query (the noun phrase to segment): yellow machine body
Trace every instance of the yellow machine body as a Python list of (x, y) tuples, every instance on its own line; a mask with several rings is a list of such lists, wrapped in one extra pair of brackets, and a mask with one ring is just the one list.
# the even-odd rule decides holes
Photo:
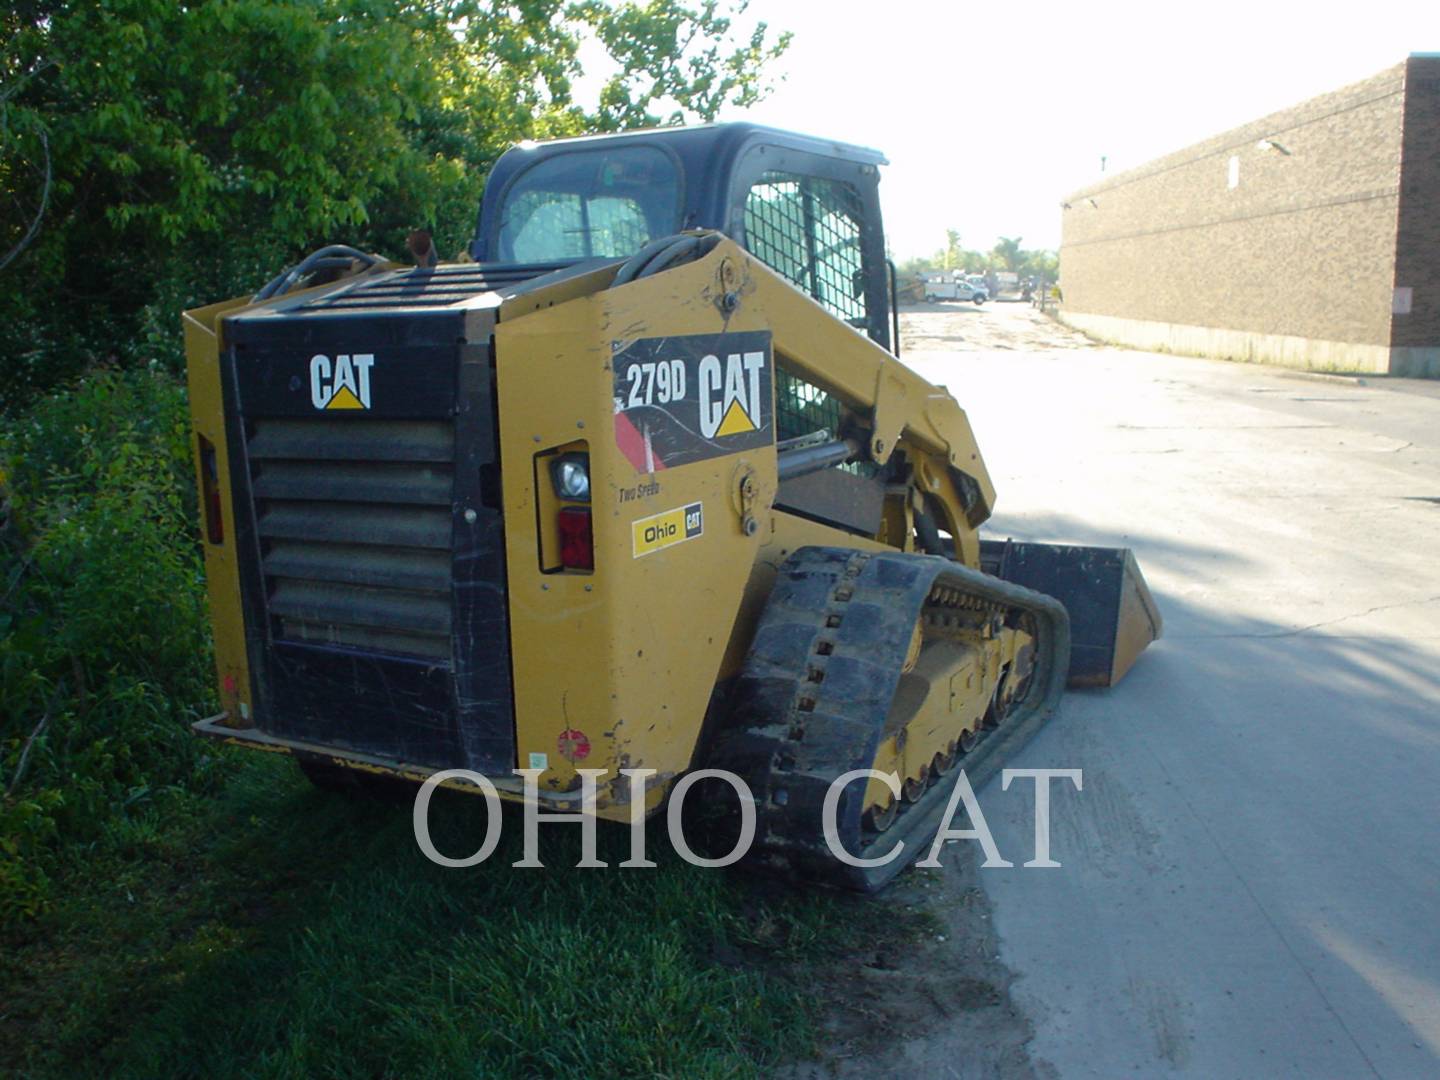
[[(1159, 615), (1128, 552), (980, 542), (996, 495), (966, 415), (956, 400), (726, 236), (700, 233), (702, 255), (630, 280), (620, 260), (602, 260), (508, 284), (460, 289), (479, 271), (456, 265), (421, 272), (382, 265), (301, 292), (215, 304), (184, 316), (208, 585), (223, 713), (196, 725), (200, 733), (346, 772), (419, 779), (468, 762), (442, 753), (385, 751), (347, 734), (346, 711), (378, 694), (411, 704), (453, 668), (457, 720), (415, 706), (417, 739), (431, 723), (464, 749), (465, 717), (489, 707), (488, 777), (504, 798), (524, 798), (523, 770), (533, 770), (547, 808), (579, 808), (585, 769), (600, 774), (593, 813), (624, 821), (634, 812), (626, 770), (652, 770), (644, 801), (649, 813), (687, 770), (716, 764), (750, 776), (768, 806), (807, 805), (809, 784), (854, 761), (895, 776), (894, 786), (872, 779), (851, 806), (851, 837), (884, 835), (903, 807), (919, 823), (938, 797), (925, 794), (977, 745), (1016, 744), (1010, 729), (1041, 722), (1065, 682), (1110, 685), (1160, 631)], [(408, 321), (443, 310), (461, 340), (453, 458), (423, 450), (441, 428), (401, 408), (379, 425), (386, 398), (435, 376), (358, 349), (355, 326), (335, 311), (365, 312), (381, 304), (387, 342), (413, 343)], [(687, 433), (704, 452), (665, 460), (626, 418), (649, 378), (637, 356), (667, 369), (671, 389), (700, 372), (726, 410), (708, 434)], [(781, 490), (822, 466), (874, 479), (878, 512), (865, 530), (796, 508)], [(498, 527), (502, 577), (387, 593), (382, 575), (438, 573), (452, 529), (458, 551), (488, 520)], [(776, 439), (781, 388), (791, 406), (826, 399), (836, 411), (824, 440)], [(277, 361), (238, 331), (308, 320), (295, 346)], [(360, 660), (376, 650), (407, 652), (404, 684), (360, 679)], [(781, 819), (761, 828), (798, 865), (813, 861), (813, 841)], [(374, 613), (400, 612), (422, 629), (411, 635), (346, 629)], [(565, 460), (585, 463), (589, 490), (583, 501), (562, 495), (554, 471)], [(566, 508), (583, 516), (591, 557), (567, 561)], [(466, 457), (465, 424), (490, 424), (494, 458)], [(713, 350), (685, 375), (664, 349), (688, 340)], [(382, 462), (367, 474), (338, 449), (383, 431), (364, 456)], [(270, 654), (278, 639), (296, 655), (324, 655), (318, 676)], [(331, 501), (307, 518), (292, 500), (301, 488)], [(488, 493), (461, 480), (472, 467), (499, 481)], [(366, 517), (378, 482), (394, 505)], [(264, 398), (272, 411), (258, 421), (241, 404)], [(294, 581), (299, 569), (323, 566), (318, 581)], [(330, 445), (310, 433), (311, 403)], [(474, 677), (475, 656), (488, 663), (488, 685)], [(345, 523), (362, 534), (333, 543)], [(480, 591), (491, 607), (464, 606)], [(266, 687), (284, 675), (285, 696)], [(321, 718), (306, 729), (294, 712)]]
[[(772, 334), (774, 360), (874, 419), (874, 441), (909, 453), (924, 492), (941, 501), (959, 560), (979, 566), (977, 524), (987, 516), (994, 491), (964, 412), (947, 392), (928, 383), (729, 241), (722, 241), (708, 257), (664, 274), (611, 290), (613, 268), (508, 300), (491, 293), (503, 461), (531, 463), (503, 470), (510, 622), (514, 669), (517, 768), (545, 758), (541, 790), (572, 803), (578, 791), (576, 769), (655, 768), (659, 790), (691, 766), (714, 687), (737, 671), (775, 572), (786, 555), (808, 544), (914, 550), (908, 500), (898, 500), (896, 536), (868, 539), (772, 508), (778, 483), (775, 449), (722, 456), (649, 474), (639, 473), (615, 446), (612, 356), (616, 343), (633, 338), (762, 331)], [(221, 695), (230, 715), (206, 727), (237, 741), (285, 750), (279, 740), (243, 735), (251, 706), (239, 582), (232, 545), (205, 545)], [(594, 572), (546, 572), (543, 502), (552, 499), (542, 461), (578, 442), (589, 446), (595, 554)], [(216, 448), (219, 486), (230, 490), (218, 362), (222, 318), (247, 307), (240, 299), (186, 314), (192, 414), (196, 435)], [(695, 539), (641, 554), (635, 550), (635, 523), (698, 503), (703, 507), (704, 532)], [(628, 780), (603, 787), (595, 809), (601, 816), (628, 818)], [(293, 746), (332, 753), (339, 760), (416, 777), (435, 770), (335, 753), (337, 747)], [(956, 464), (977, 483), (981, 501), (966, 511), (955, 489)], [(558, 745), (567, 730), (583, 733), (590, 749), (579, 759)], [(501, 797), (520, 796), (519, 782), (499, 776)], [(725, 312), (719, 301), (727, 292), (739, 297), (734, 312)]]

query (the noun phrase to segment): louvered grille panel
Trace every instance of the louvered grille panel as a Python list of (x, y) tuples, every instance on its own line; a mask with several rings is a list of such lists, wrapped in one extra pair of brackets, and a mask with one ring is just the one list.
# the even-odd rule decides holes
[(262, 564), (266, 576), (416, 589), (437, 593), (445, 593), (450, 585), (450, 558), (447, 552), (336, 543), (301, 543), (277, 541), (270, 545)]
[(274, 459), (376, 462), (394, 461), (450, 463), (454, 455), (453, 428), (446, 422), (360, 419), (273, 419), (255, 422), (248, 455), (253, 459)]
[(449, 660), (451, 653), (451, 569), (454, 432), (450, 422), (320, 418), (255, 420), (248, 442), (267, 607), (277, 639)]
[(452, 479), (447, 465), (369, 462), (304, 462), (277, 460), (256, 465), (254, 488), (256, 498), (341, 502), (354, 502), (357, 492), (364, 492), (367, 501), (391, 504), (414, 504), (448, 507), (451, 500)]

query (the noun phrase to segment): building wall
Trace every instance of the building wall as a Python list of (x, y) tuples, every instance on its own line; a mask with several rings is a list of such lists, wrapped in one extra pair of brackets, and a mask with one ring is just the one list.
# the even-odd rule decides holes
[[(1423, 99), (1406, 93), (1433, 58), (1414, 58), (1377, 76), (1305, 102), (1077, 192), (1066, 199), (1062, 214), (1061, 280), (1065, 320), (1100, 336), (1141, 346), (1325, 369), (1386, 371), (1391, 364), (1392, 304), (1397, 278), (1396, 236), (1402, 210), (1434, 236), (1440, 148), (1440, 89)], [(1417, 283), (1407, 345), (1434, 344), (1436, 255), (1411, 256), (1404, 248), (1400, 268)], [(1415, 194), (1401, 195), (1402, 149)], [(1428, 289), (1423, 312), (1417, 295)]]
[(1403, 145), (1403, 176), (1399, 200), (1399, 223), (1394, 280), (1396, 300), (1391, 339), (1396, 370), (1408, 374), (1440, 375), (1440, 56), (1411, 57), (1407, 66)]

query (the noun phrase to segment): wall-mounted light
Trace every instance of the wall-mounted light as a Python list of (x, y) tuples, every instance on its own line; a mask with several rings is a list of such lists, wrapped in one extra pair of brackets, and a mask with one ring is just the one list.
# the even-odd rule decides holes
[(1274, 150), (1285, 156), (1290, 156), (1291, 152), (1282, 145), (1271, 139), (1266, 138), (1259, 140), (1256, 144), (1256, 149), (1262, 151)]

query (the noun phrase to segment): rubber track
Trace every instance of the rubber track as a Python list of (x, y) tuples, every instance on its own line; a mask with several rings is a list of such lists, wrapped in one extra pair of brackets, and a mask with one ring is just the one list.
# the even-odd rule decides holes
[[(1069, 657), (1068, 616), (1059, 601), (940, 557), (809, 546), (796, 551), (782, 566), (731, 698), (729, 721), (718, 735), (706, 767), (732, 770), (747, 781), (756, 801), (757, 831), (748, 859), (756, 868), (842, 889), (870, 892), (883, 887), (908, 864), (923, 857), (940, 826), (961, 768), (977, 790), (1052, 714), (1064, 689)], [(905, 806), (890, 830), (878, 835), (862, 833), (861, 818), (866, 784), (863, 777), (846, 786), (836, 816), (839, 838), (847, 851), (873, 859), (905, 841), (908, 850), (883, 867), (851, 867), (834, 858), (826, 845), (822, 825), (823, 801), (832, 780), (850, 770), (872, 767), (915, 626), (936, 586), (1034, 616), (1037, 664), (1028, 692), (996, 730), (983, 731), (976, 746), (916, 804)]]

